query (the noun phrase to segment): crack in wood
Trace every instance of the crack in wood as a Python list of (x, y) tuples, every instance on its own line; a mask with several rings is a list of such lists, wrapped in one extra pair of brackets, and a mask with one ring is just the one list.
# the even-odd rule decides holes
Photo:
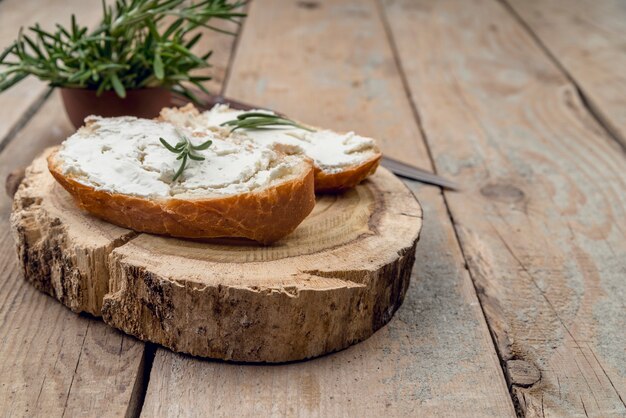
[(36, 98), (29, 106), (26, 111), (14, 124), (4, 137), (0, 141), (0, 153), (10, 144), (17, 135), (28, 123), (41, 108), (51, 95), (53, 89), (48, 89)]
[[(453, 227), (455, 242), (465, 262), (464, 267), (467, 272), (474, 289), (475, 295), (481, 310), (482, 315), (490, 336), (492, 345), (500, 363), (500, 370), (505, 381), (509, 389), (509, 395), (514, 408), (517, 414), (521, 415), (521, 408), (516, 396), (512, 393), (512, 386), (504, 358), (497, 341), (497, 335), (490, 322), (483, 306), (482, 300), (479, 296), (479, 290), (477, 283), (469, 266), (469, 259), (461, 243), (459, 233), (447, 196), (448, 191), (440, 189), (440, 193), (443, 201), (447, 216), (450, 220)], [(420, 133), (424, 141), (427, 154), (431, 166), (431, 170), (436, 174), (438, 173), (433, 152), (430, 145), (429, 135), (427, 135), (418, 106), (412, 95), (409, 81), (401, 60), (399, 51), (384, 7), (381, 0), (376, 0), (376, 4), (385, 30), (385, 34), (393, 54), (394, 60), (409, 104)]]
[(87, 323), (85, 331), (77, 360), (71, 379), (68, 389), (62, 414), (61, 416), (64, 417), (66, 412), (73, 385), (82, 356), (90, 324), (88, 321)]
[(616, 144), (622, 151), (626, 153), (626, 139), (618, 131), (613, 124), (589, 98), (574, 77), (540, 37), (522, 17), (512, 5), (506, 0), (497, 0), (524, 29), (548, 58), (569, 81), (580, 99), (580, 102), (588, 113), (606, 133), (606, 137)]

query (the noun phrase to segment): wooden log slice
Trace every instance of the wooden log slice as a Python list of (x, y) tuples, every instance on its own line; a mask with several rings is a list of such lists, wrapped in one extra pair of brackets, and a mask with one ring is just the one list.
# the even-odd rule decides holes
[(161, 344), (174, 350), (200, 356), (240, 361), (279, 362), (303, 359), (342, 349), (366, 338), (390, 320), (402, 301), (408, 286), (422, 220), (422, 209), (409, 190), (393, 174), (382, 168), (369, 180), (344, 194), (319, 196), (314, 211), (290, 236), (269, 247), (236, 240), (202, 242), (177, 239), (133, 232), (96, 219), (76, 208), (71, 198), (53, 179), (46, 168), (45, 155), (33, 162), (15, 196), (11, 221), (25, 278), (72, 309), (102, 316), (105, 322), (139, 338)]
[[(109, 291), (109, 268), (108, 261), (111, 250), (137, 235), (137, 233), (99, 220), (86, 214), (78, 209), (67, 192), (56, 182), (49, 172), (45, 156), (37, 158), (26, 170), (25, 176), (14, 196), (11, 218), (11, 227), (17, 246), (18, 257), (25, 278), (38, 289), (47, 293), (56, 298), (75, 312), (87, 312), (100, 317), (103, 298)], [(43, 153), (47, 156), (50, 150)]]

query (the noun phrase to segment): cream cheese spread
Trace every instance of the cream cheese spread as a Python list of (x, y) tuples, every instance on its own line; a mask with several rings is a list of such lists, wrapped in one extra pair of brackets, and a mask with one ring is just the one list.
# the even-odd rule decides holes
[[(132, 117), (103, 118), (92, 116), (87, 119), (87, 125), (65, 140), (56, 156), (63, 174), (98, 190), (150, 198), (203, 198), (239, 194), (262, 188), (293, 173), (295, 165), (299, 163), (300, 159), (284, 158), (270, 148), (257, 145), (251, 140), (238, 135), (232, 135), (226, 138), (220, 130), (207, 130), (197, 131), (187, 128), (174, 126), (170, 123)], [(186, 135), (193, 144), (200, 144), (210, 139), (212, 143), (208, 149), (196, 152), (206, 159), (202, 161), (189, 160), (181, 177), (172, 183), (173, 177), (181, 162), (176, 159), (177, 155), (166, 149), (159, 141), (160, 136), (173, 145), (178, 142), (181, 134)]]
[[(358, 135), (353, 132), (342, 134), (327, 130), (319, 130), (312, 132), (302, 129), (290, 127), (273, 127), (269, 129), (257, 129), (237, 130), (241, 134), (246, 135), (256, 142), (271, 147), (276, 147), (289, 154), (303, 154), (312, 159), (317, 167), (329, 173), (333, 173), (341, 171), (347, 167), (358, 165), (378, 152), (376, 146), (375, 140)], [(234, 119), (245, 111), (236, 110), (220, 104), (214, 106), (211, 110), (204, 112), (199, 115), (188, 112), (179, 112), (175, 117), (174, 123), (198, 129), (220, 126), (224, 122)], [(265, 110), (253, 110), (253, 112), (264, 112), (272, 114), (272, 112)]]

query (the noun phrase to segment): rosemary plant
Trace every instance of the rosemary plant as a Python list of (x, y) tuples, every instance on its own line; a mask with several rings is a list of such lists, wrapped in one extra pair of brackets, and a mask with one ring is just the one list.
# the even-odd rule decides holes
[(194, 3), (183, 0), (116, 0), (114, 5), (108, 5), (103, 1), (103, 18), (101, 24), (93, 30), (79, 24), (73, 14), (69, 28), (58, 24), (55, 31), (46, 31), (38, 24), (28, 28), (28, 33), (21, 29), (15, 42), (0, 54), (0, 93), (31, 75), (48, 82), (50, 86), (94, 89), (99, 94), (104, 91), (113, 90), (121, 97), (125, 97), (126, 90), (160, 86), (167, 87), (199, 102), (188, 87), (194, 85), (206, 92), (203, 82), (211, 77), (190, 74), (195, 70), (209, 67), (208, 60), (212, 51), (197, 56), (191, 49), (202, 37), (201, 28), (208, 28), (220, 32), (231, 33), (212, 24), (212, 19), (234, 22), (239, 25), (245, 14), (237, 10), (246, 2), (235, 0), (202, 0)]

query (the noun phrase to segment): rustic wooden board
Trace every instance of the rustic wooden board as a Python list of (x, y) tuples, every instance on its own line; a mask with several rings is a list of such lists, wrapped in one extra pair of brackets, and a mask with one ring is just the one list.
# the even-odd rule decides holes
[(11, 224), (13, 235), (17, 245), (17, 255), (25, 279), (30, 282), (38, 289), (51, 295), (76, 312), (86, 312), (100, 317), (103, 298), (110, 292), (109, 255), (117, 247), (137, 236), (136, 232), (83, 215), (71, 198), (57, 183), (47, 169), (47, 163), (44, 157), (38, 157), (28, 169), (14, 198)]
[(71, 197), (53, 178), (47, 168), (47, 151), (33, 162), (14, 198), (11, 226), (17, 243), (18, 255), (26, 280), (74, 310), (101, 314), (106, 323), (141, 338), (193, 355), (239, 361), (278, 362), (298, 360), (336, 351), (366, 338), (389, 321), (402, 302), (408, 285), (421, 223), (421, 208), (409, 190), (393, 174), (382, 168), (367, 181), (344, 193), (318, 196), (315, 209), (293, 233), (269, 247), (241, 241), (197, 242), (137, 233), (101, 221), (78, 209)]
[[(44, 2), (36, 0), (1, 0), (0, 5), (0, 50), (4, 50), (12, 42), (16, 39), (19, 29), (39, 22), (44, 29), (53, 29), (55, 23), (70, 24), (70, 14), (74, 13), (82, 24), (92, 25), (97, 23), (101, 16), (101, 0), (51, 0)], [(0, 95), (0, 106), (2, 113), (0, 127), (0, 149), (5, 138), (25, 123), (30, 115), (42, 102), (48, 89), (45, 84), (34, 79), (27, 79)]]
[(622, 0), (507, 0), (513, 9), (523, 20), (556, 60), (573, 79), (584, 95), (593, 112), (617, 139), (626, 147), (626, 70), (626, 55), (623, 42), (626, 38), (626, 9)]
[[(367, 340), (346, 350), (306, 362), (275, 366), (247, 366), (204, 361), (158, 349), (142, 414), (147, 416), (514, 416), (510, 397), (473, 286), (469, 278), (439, 189), (411, 184), (425, 210), (425, 223), (412, 280), (405, 302), (392, 321)], [(268, 106), (315, 124), (342, 130), (351, 129), (382, 139), (384, 153), (429, 168), (430, 162), (378, 15), (376, 2), (349, 0), (288, 2), (264, 0), (252, 3), (226, 90), (229, 97)]]
[(581, 103), (575, 88), (502, 4), (491, 1), (422, 1), (386, 1), (385, 8), (413, 98), (418, 107), (426, 136), (438, 171), (466, 185), (465, 194), (446, 193), (446, 198), (476, 286), (522, 413), (526, 416), (621, 416), (626, 414), (626, 351), (624, 303), (626, 260), (626, 156)]

